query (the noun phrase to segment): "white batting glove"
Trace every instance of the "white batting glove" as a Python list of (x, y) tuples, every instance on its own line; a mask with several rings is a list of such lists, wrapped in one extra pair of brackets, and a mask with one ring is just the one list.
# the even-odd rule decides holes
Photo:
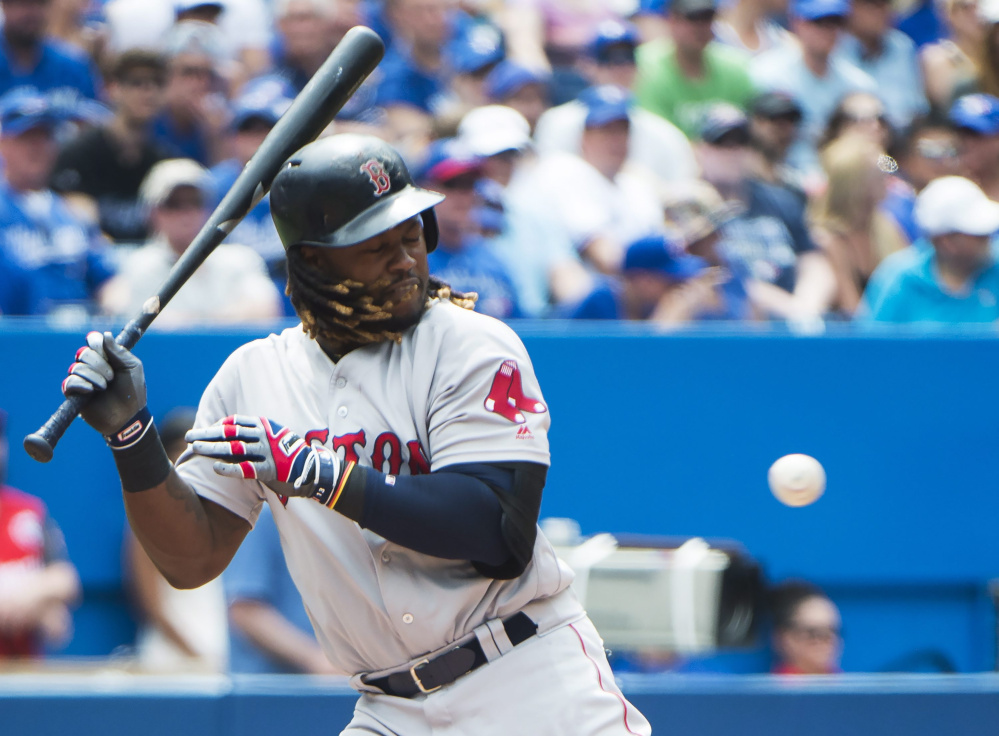
[(317, 442), (310, 445), (290, 429), (266, 418), (234, 415), (206, 428), (190, 430), (185, 437), (195, 454), (215, 459), (213, 467), (217, 474), (228, 477), (260, 480), (282, 495), (314, 498), (325, 505), (331, 505), (346, 479), (342, 464), (336, 454)]

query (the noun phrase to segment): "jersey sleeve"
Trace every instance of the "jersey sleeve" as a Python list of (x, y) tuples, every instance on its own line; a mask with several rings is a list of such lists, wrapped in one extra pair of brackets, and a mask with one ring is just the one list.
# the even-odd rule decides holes
[[(214, 472), (212, 459), (196, 455), (188, 448), (177, 461), (176, 471), (194, 490), (198, 495), (219, 504), (254, 525), (264, 501), (264, 487), (257, 481), (224, 477)], [(230, 357), (213, 379), (206, 389), (199, 404), (194, 427), (199, 428), (207, 427), (232, 414), (240, 413), (235, 396), (236, 378), (238, 370), (234, 357)]]
[(523, 461), (549, 465), (548, 434), (550, 416), (530, 359), (524, 346), (515, 333), (501, 321), (470, 313), (462, 316), (458, 334), (445, 334), (442, 340), (428, 407), (429, 452), (432, 472), (458, 463), (482, 463)]

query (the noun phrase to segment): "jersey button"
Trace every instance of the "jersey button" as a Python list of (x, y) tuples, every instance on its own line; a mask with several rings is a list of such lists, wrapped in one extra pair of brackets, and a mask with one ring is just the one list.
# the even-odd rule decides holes
[(381, 560), (386, 563), (389, 563), (391, 559), (391, 555), (387, 552), (383, 552), (381, 555)]
[(336, 381), (336, 384), (337, 388), (344, 388), (347, 384), (347, 380), (343, 377), (339, 377)]
[(414, 616), (410, 613), (405, 613), (402, 617), (402, 621), (406, 624), (411, 624), (414, 620)]
[(346, 417), (348, 414), (348, 410), (346, 406), (342, 406), (337, 409), (337, 415), (342, 418)]

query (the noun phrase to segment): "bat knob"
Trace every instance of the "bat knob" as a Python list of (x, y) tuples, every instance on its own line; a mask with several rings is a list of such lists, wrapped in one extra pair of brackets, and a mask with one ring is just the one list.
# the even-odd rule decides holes
[(37, 433), (33, 433), (28, 435), (24, 438), (23, 445), (27, 453), (35, 460), (41, 463), (47, 463), (53, 458), (53, 446), (41, 435)]

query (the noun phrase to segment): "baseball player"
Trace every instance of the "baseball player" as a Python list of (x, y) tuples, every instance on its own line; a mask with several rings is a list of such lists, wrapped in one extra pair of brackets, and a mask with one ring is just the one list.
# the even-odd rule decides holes
[(505, 324), (472, 311), (473, 300), (428, 275), (427, 254), (438, 244), (434, 207), (444, 197), (415, 186), (398, 153), (378, 138), (345, 134), (322, 139), (303, 148), (286, 162), (271, 186), (272, 214), (288, 255), (290, 297), (303, 324), (248, 344), (228, 358), (203, 395), (188, 451), (173, 468), (164, 452), (147, 408), (142, 363), (107, 334), (90, 333), (62, 387), (66, 395), (92, 394), (83, 418), (106, 437), (118, 466), (126, 509), (136, 535), (164, 575), (179, 588), (199, 586), (222, 572), (266, 502), (274, 514), (287, 562), (326, 655), (361, 694), (345, 736), (520, 735), (603, 736), (652, 733), (648, 723), (615, 686), (600, 638), (569, 588), (573, 573), (559, 561), (536, 524), (547, 468), (549, 415), (528, 355), (518, 337)]

